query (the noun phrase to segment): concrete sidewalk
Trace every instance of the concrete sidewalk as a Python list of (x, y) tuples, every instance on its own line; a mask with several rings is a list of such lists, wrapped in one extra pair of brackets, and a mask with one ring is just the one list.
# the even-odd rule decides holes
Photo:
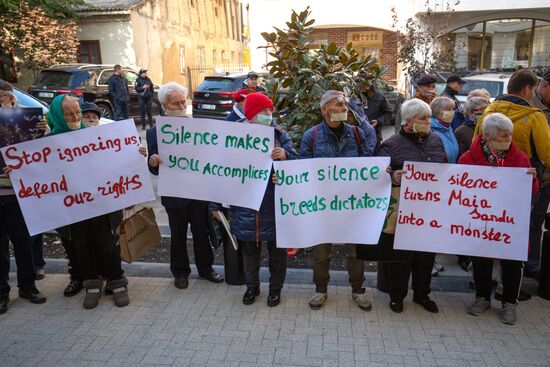
[[(440, 307), (440, 314), (430, 314), (407, 298), (403, 314), (395, 314), (389, 310), (387, 295), (369, 287), (366, 292), (373, 301), (373, 310), (365, 313), (352, 303), (344, 272), (333, 272), (327, 305), (319, 311), (311, 311), (307, 301), (314, 291), (310, 270), (290, 269), (280, 305), (274, 308), (266, 307), (267, 284), (262, 283), (262, 293), (255, 304), (246, 307), (240, 302), (245, 287), (210, 283), (191, 275), (189, 289), (179, 290), (173, 287), (171, 278), (157, 277), (167, 273), (167, 264), (134, 264), (124, 266), (130, 278), (130, 306), (117, 309), (110, 296), (103, 296), (97, 309), (85, 311), (81, 305), (84, 293), (71, 298), (63, 298), (62, 291), (68, 280), (66, 274), (55, 274), (57, 268), (62, 273), (65, 265), (62, 260), (48, 260), (48, 273), (45, 279), (38, 282), (39, 289), (48, 296), (48, 303), (36, 306), (17, 297), (17, 291), (12, 288), (9, 312), (0, 316), (0, 366), (191, 366), (515, 366), (550, 366), (550, 302), (536, 296), (518, 306), (519, 322), (514, 326), (503, 325), (498, 318), (498, 302), (493, 302), (493, 309), (478, 317), (467, 315), (466, 308), (472, 301), (474, 295), (463, 286), (461, 291), (436, 291), (431, 294)], [(434, 278), (434, 289), (444, 289), (436, 283), (467, 283), (468, 276), (447, 275)], [(376, 275), (370, 272), (367, 276), (367, 283), (372, 286)], [(15, 274), (11, 273), (10, 285), (15, 288)], [(266, 270), (262, 268), (262, 278), (266, 280)], [(134, 277), (138, 273), (147, 277)]]

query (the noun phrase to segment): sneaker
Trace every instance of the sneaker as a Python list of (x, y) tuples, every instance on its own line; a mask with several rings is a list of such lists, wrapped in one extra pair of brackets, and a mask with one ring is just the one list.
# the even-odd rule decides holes
[(246, 305), (250, 305), (254, 303), (257, 296), (259, 296), (260, 292), (260, 291), (259, 287), (248, 287), (244, 295), (243, 296), (242, 303)]
[(486, 299), (482, 297), (476, 297), (475, 301), (474, 302), (468, 309), (468, 313), (475, 316), (479, 316), (486, 310), (490, 309), (491, 307), (491, 301)]
[(71, 278), (69, 284), (65, 287), (64, 292), (63, 291), (65, 297), (71, 297), (79, 293), (83, 288), (82, 282), (78, 280), (72, 279)]
[(37, 268), (35, 278), (35, 280), (41, 280), (45, 278), (45, 272), (43, 268)]
[(352, 293), (352, 297), (353, 301), (357, 304), (359, 308), (365, 311), (370, 311), (372, 308), (372, 303), (368, 300), (363, 288), (362, 292), (364, 293)]
[(267, 299), (267, 306), (272, 307), (273, 307), (277, 306), (280, 302), (280, 291), (276, 291), (270, 290)]
[(503, 303), (503, 304), (500, 317), (502, 322), (509, 325), (513, 325), (515, 324), (517, 320), (516, 309), (517, 305), (516, 304), (508, 303)]
[(311, 309), (316, 310), (322, 308), (327, 299), (327, 293), (322, 293), (316, 292), (314, 296), (309, 300), (309, 305)]

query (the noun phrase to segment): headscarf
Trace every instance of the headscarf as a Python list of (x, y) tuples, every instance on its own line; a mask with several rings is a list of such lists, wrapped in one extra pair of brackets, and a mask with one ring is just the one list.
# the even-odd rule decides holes
[[(71, 131), (68, 127), (63, 114), (62, 108), (62, 104), (63, 98), (67, 95), (58, 95), (51, 102), (49, 111), (47, 116), (48, 124), (51, 130), (51, 134), (55, 135)], [(81, 121), (80, 129), (85, 127)]]

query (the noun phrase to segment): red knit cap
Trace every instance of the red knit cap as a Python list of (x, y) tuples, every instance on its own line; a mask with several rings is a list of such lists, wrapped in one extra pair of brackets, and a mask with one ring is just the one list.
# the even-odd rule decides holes
[(273, 109), (273, 104), (270, 98), (265, 95), (261, 93), (252, 93), (247, 95), (245, 101), (244, 114), (246, 118), (250, 121), (256, 115), (265, 108), (269, 108)]

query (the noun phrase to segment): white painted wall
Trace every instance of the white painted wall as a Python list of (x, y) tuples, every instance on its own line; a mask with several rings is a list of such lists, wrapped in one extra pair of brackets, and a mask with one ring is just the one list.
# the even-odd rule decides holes
[(101, 22), (87, 23), (84, 21), (79, 24), (78, 36), (79, 40), (100, 40), (100, 46), (102, 63), (107, 64), (120, 64), (126, 66), (136, 66), (136, 57), (134, 49), (133, 33), (130, 21), (119, 21)]

